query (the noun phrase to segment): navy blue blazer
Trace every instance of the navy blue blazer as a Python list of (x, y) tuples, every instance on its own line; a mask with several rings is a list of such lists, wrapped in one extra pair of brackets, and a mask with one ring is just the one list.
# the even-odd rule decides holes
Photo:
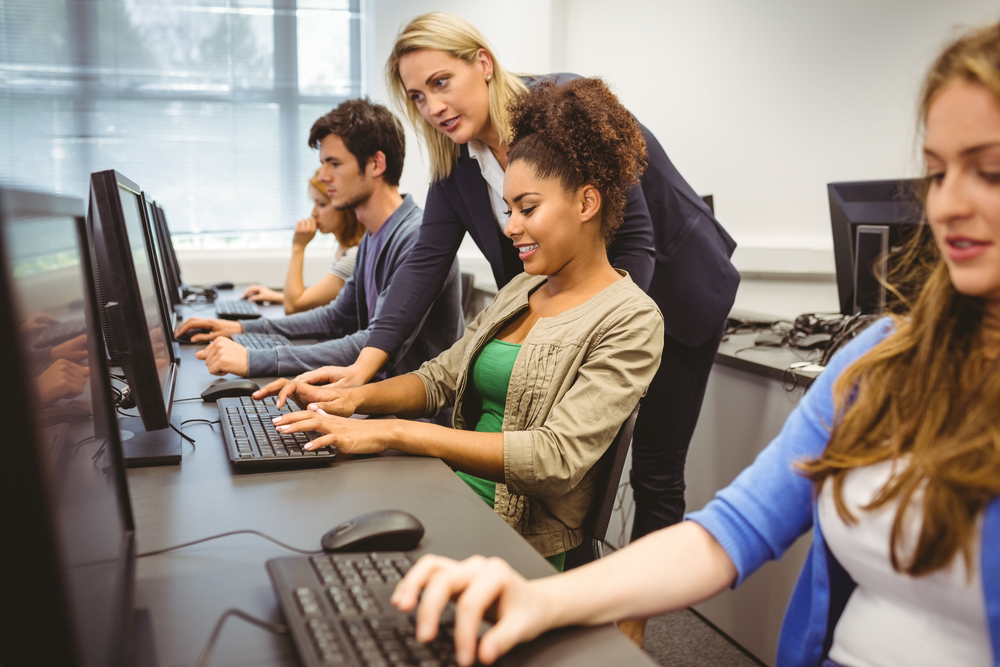
[[(686, 346), (699, 346), (720, 334), (734, 301), (740, 275), (729, 261), (736, 244), (714, 217), (709, 209), (678, 172), (651, 131), (640, 125), (647, 144), (648, 164), (640, 182), (627, 196), (624, 220), (607, 252), (613, 266), (626, 270), (634, 281), (651, 296), (663, 312), (666, 334)], [(395, 354), (437, 295), (467, 231), (490, 263), (499, 289), (524, 269), (511, 240), (504, 236), (493, 215), (487, 187), (478, 163), (463, 144), (457, 163), (448, 177), (430, 184), (418, 242), (399, 271), (404, 275), (392, 282), (383, 306), (381, 318), (371, 327), (366, 345)], [(563, 80), (576, 75), (551, 75)]]

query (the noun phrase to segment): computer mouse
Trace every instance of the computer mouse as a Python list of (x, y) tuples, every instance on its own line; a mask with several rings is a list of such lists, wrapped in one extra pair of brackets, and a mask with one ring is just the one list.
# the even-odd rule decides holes
[(211, 329), (198, 328), (194, 328), (186, 331), (180, 335), (174, 338), (180, 343), (187, 344), (205, 344), (209, 341), (202, 341), (192, 342), (191, 338), (195, 335), (207, 333), (211, 333)]
[(249, 396), (260, 389), (259, 384), (247, 379), (239, 379), (235, 380), (225, 380), (217, 382), (211, 385), (200, 395), (204, 402), (214, 402), (221, 398), (225, 398)]
[(393, 551), (406, 551), (414, 549), (419, 543), (425, 531), (423, 525), (411, 514), (398, 510), (383, 510), (359, 516), (338, 525), (323, 536), (321, 542), (323, 550), (328, 553), (341, 552)]
[(234, 287), (234, 283), (227, 281), (223, 281), (215, 284), (212, 287), (217, 290), (232, 290)]

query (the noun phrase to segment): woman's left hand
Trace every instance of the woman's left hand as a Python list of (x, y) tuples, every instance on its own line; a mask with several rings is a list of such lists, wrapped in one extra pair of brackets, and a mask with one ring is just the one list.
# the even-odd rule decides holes
[(353, 454), (370, 454), (379, 453), (391, 448), (393, 440), (391, 432), (394, 420), (362, 420), (339, 417), (326, 413), (315, 404), (311, 404), (307, 410), (276, 417), (273, 421), (280, 433), (315, 431), (324, 434), (303, 447), (308, 450), (313, 450), (323, 447), (334, 447), (343, 452)]

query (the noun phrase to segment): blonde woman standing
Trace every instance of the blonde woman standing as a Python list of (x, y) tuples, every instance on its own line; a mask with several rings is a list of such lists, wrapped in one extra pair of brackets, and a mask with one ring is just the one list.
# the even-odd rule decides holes
[[(374, 328), (356, 364), (323, 376), (338, 379), (341, 386), (364, 384), (395, 351), (422, 310), (422, 304), (454, 257), (466, 233), (470, 234), (490, 263), (499, 289), (524, 270), (517, 251), (503, 233), (506, 220), (502, 194), (510, 132), (506, 104), (543, 80), (570, 81), (575, 75), (516, 76), (504, 69), (478, 30), (457, 16), (436, 12), (417, 17), (401, 30), (386, 66), (389, 89), (422, 136), (431, 158), (433, 172), (419, 242), (401, 270), (405, 276), (386, 295), (385, 317)], [(623, 221), (606, 252), (613, 266), (624, 270), (657, 303), (665, 317), (664, 348), (661, 367), (644, 400), (634, 435), (632, 481), (637, 505), (633, 539), (680, 520), (684, 510), (684, 466), (687, 448), (699, 413), (707, 380), (740, 277), (728, 259), (736, 245), (676, 169), (652, 133), (640, 125), (647, 147), (647, 167), (638, 185), (629, 190)]]

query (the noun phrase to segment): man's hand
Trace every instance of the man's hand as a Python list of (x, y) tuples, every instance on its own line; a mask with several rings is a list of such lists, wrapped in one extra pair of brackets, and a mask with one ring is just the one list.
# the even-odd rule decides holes
[(82, 394), (89, 372), (89, 368), (74, 363), (65, 359), (58, 359), (36, 378), (41, 404), (46, 407), (63, 398), (73, 398)]
[(88, 358), (87, 339), (86, 333), (76, 337), (62, 343), (50, 349), (49, 354), (51, 359), (64, 359), (72, 361), (81, 361)]
[(229, 373), (243, 377), (248, 376), (248, 352), (246, 348), (228, 338), (219, 337), (204, 349), (197, 352), (195, 357), (205, 360), (210, 373), (217, 375), (224, 375)]
[(241, 322), (218, 319), (194, 318), (189, 318), (179, 325), (174, 334), (176, 338), (191, 329), (204, 329), (209, 331), (205, 333), (196, 334), (191, 337), (191, 342), (204, 342), (211, 341), (220, 337), (228, 337), (236, 333), (243, 333), (243, 328)]

